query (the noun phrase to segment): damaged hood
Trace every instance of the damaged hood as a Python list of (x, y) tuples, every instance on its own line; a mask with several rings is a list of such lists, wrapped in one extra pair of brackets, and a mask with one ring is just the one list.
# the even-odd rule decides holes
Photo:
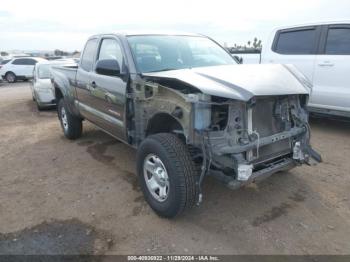
[(268, 64), (256, 65), (227, 65), (174, 70), (160, 72), (144, 73), (142, 75), (147, 77), (172, 80), (183, 82), (196, 88), (205, 94), (233, 99), (247, 101), (255, 96), (287, 95), (296, 94), (309, 94), (311, 90), (311, 86), (307, 80), (295, 67), (290, 65)]

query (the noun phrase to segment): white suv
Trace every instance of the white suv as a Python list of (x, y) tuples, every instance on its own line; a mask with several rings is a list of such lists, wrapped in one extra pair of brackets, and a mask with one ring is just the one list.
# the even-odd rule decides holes
[(14, 83), (18, 80), (27, 80), (32, 78), (33, 76), (33, 72), (35, 64), (42, 61), (48, 61), (42, 58), (32, 57), (23, 57), (21, 58), (17, 58), (13, 59), (1, 67), (0, 72), (0, 74), (2, 78), (10, 83)]
[(313, 89), (309, 104), (309, 108), (311, 112), (350, 117), (350, 21), (340, 21), (336, 22), (328, 22), (298, 25), (298, 26), (278, 28), (273, 31), (268, 41), (264, 43), (261, 55), (261, 63), (293, 64), (313, 83)]

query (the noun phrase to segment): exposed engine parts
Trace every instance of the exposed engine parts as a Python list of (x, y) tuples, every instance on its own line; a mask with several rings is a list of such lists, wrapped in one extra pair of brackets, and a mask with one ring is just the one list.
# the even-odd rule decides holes
[[(212, 175), (223, 181), (233, 189), (257, 180), (263, 174), (268, 175), (280, 170), (288, 169), (302, 163), (309, 163), (310, 156), (320, 162), (322, 158), (315, 152), (310, 151), (308, 117), (305, 107), (307, 100), (307, 95), (287, 95), (254, 97), (246, 102), (207, 95), (199, 93), (189, 93), (168, 81), (169, 87), (152, 82), (136, 90), (134, 99), (138, 101), (137, 106), (134, 110), (135, 122), (142, 126), (146, 133), (156, 129), (173, 132), (182, 137), (188, 146), (196, 149), (196, 163), (201, 166), (198, 180), (199, 194), (198, 205), (202, 200), (201, 184), (206, 175)], [(153, 118), (158, 118), (157, 127), (150, 125)], [(134, 141), (138, 141), (143, 138), (133, 137)]]

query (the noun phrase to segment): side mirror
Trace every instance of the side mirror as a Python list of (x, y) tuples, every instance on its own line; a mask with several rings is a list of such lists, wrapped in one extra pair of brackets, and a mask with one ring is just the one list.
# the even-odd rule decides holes
[(103, 75), (112, 76), (120, 76), (120, 66), (117, 60), (113, 59), (104, 59), (106, 60), (101, 60), (97, 61), (96, 67), (95, 69), (96, 73)]

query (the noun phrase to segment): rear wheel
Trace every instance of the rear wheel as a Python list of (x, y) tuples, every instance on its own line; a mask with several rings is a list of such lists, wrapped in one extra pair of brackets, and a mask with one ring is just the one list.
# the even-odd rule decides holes
[(11, 72), (7, 72), (9, 73), (6, 73), (5, 78), (8, 83), (13, 83), (17, 81), (17, 78), (15, 74)]
[(68, 109), (64, 99), (60, 99), (57, 107), (59, 120), (60, 120), (61, 126), (65, 136), (69, 139), (73, 140), (79, 138), (82, 134), (82, 120), (79, 118), (71, 114)]
[(143, 141), (138, 150), (137, 157), (137, 170), (142, 190), (146, 200), (152, 209), (159, 215), (163, 217), (171, 218), (181, 213), (186, 209), (191, 208), (195, 203), (198, 196), (197, 183), (197, 174), (195, 165), (191, 158), (186, 146), (178, 137), (172, 134), (162, 133), (150, 136)]

